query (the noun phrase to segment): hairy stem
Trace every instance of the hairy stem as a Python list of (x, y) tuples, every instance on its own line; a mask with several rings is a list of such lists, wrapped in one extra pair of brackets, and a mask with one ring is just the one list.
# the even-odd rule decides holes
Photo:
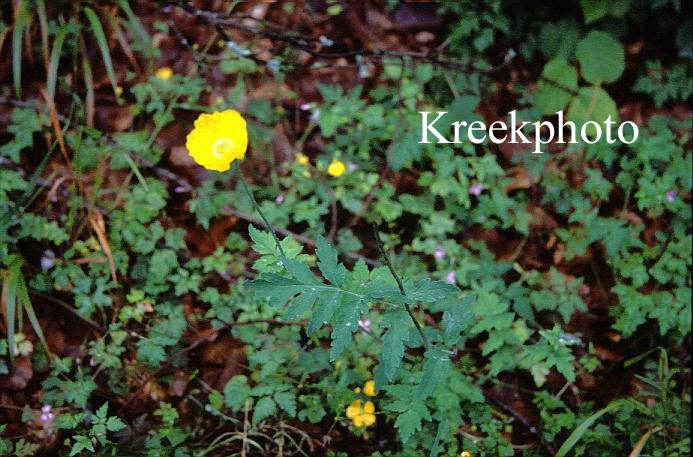
[(286, 257), (285, 253), (282, 247), (274, 229), (264, 214), (261, 210), (248, 186), (247, 182), (245, 179), (239, 164), (239, 161), (234, 161), (234, 170), (238, 172), (239, 179), (245, 192), (249, 198), (254, 209), (260, 216), (267, 229), (269, 230), (274, 240), (277, 247), (282, 258)]
[[(402, 295), (402, 296), (406, 297), (406, 293), (402, 282), (395, 270), (389, 258), (386, 253), (377, 227), (373, 225), (374, 234), (380, 254), (382, 257), (391, 274), (395, 280)], [(428, 340), (424, 333), (422, 328), (418, 321), (415, 317), (408, 303), (404, 302), (404, 307), (413, 322), (421, 338), (425, 348), (429, 349), (430, 345)]]

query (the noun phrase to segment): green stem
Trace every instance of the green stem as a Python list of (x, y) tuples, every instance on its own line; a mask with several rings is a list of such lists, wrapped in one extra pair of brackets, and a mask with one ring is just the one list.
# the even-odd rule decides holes
[(273, 227), (269, 222), (265, 215), (261, 210), (248, 186), (240, 167), (239, 161), (234, 161), (234, 170), (238, 172), (239, 179), (245, 192), (249, 198), (254, 209), (260, 216), (265, 225), (270, 232), (279, 251), (281, 257), (284, 258), (286, 257), (285, 253), (282, 247)]
[[(392, 264), (384, 249), (384, 247), (377, 227), (373, 224), (374, 235), (381, 255), (391, 274), (394, 278), (403, 297), (406, 297), (406, 293), (404, 289), (402, 281), (396, 273)], [(425, 335), (421, 326), (411, 310), (409, 304), (405, 302), (404, 305), (406, 311), (413, 322), (421, 338), (425, 348), (429, 350), (430, 346), (429, 341)]]

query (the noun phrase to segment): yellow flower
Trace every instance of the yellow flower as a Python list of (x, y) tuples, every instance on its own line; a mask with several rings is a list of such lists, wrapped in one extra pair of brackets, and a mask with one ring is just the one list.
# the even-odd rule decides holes
[(375, 383), (373, 380), (369, 380), (364, 384), (363, 389), (363, 393), (368, 396), (372, 397), (376, 395), (375, 388)]
[(462, 451), (464, 452), (460, 453), (460, 457), (472, 457), (471, 452), (467, 451)]
[(353, 392), (357, 394), (361, 393), (361, 389), (360, 387), (356, 387), (353, 391), (355, 391)]
[(376, 420), (375, 413), (374, 415), (375, 407), (371, 401), (367, 401), (363, 405), (361, 400), (354, 400), (348, 407), (346, 413), (347, 417), (352, 420), (355, 427), (368, 427), (374, 424)]
[(173, 74), (173, 70), (169, 67), (160, 67), (155, 73), (155, 77), (156, 77), (163, 80), (168, 80)]
[(116, 86), (115, 90), (115, 94), (118, 96), (121, 96), (123, 94), (123, 90), (122, 86)]
[(341, 176), (344, 172), (346, 168), (343, 162), (342, 162), (338, 160), (333, 160), (329, 165), (327, 170), (328, 174), (334, 177), (336, 177)]
[(296, 161), (301, 165), (307, 165), (309, 162), (309, 158), (304, 154), (299, 152), (296, 156)]
[(228, 170), (232, 162), (237, 159), (243, 159), (247, 148), (248, 139), (246, 123), (242, 116), (235, 110), (227, 110), (210, 114), (202, 113), (194, 123), (194, 129), (187, 135), (186, 146), (191, 157), (200, 165), (208, 169), (222, 172)]

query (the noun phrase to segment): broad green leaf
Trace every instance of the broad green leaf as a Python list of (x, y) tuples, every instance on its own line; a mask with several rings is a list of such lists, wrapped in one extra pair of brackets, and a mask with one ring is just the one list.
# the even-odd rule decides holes
[(576, 48), (576, 56), (580, 64), (583, 78), (587, 81), (593, 84), (611, 83), (619, 79), (625, 68), (625, 61), (624, 50), (620, 43), (613, 38), (610, 34), (600, 31), (592, 31), (582, 40), (578, 44)]
[[(593, 121), (599, 123), (603, 139), (605, 135), (603, 122), (609, 118), (613, 122), (617, 123), (619, 119), (617, 105), (605, 90), (598, 86), (580, 88), (577, 96), (573, 98), (568, 111), (568, 119), (576, 124), (578, 130), (582, 125), (588, 121)], [(593, 125), (589, 125), (585, 132), (591, 137), (596, 137), (596, 129)], [(612, 133), (615, 127), (612, 124)], [(576, 136), (580, 137), (577, 131)]]
[(539, 80), (538, 89), (534, 96), (534, 102), (537, 107), (541, 108), (544, 114), (553, 114), (558, 111), (563, 109), (567, 106), (578, 87), (578, 79), (576, 69), (572, 66), (563, 58), (558, 58), (548, 62), (545, 66), (542, 74), (543, 80)]

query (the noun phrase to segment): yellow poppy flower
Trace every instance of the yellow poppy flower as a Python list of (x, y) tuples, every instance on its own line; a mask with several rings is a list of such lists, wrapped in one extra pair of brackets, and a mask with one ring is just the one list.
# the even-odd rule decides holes
[(468, 451), (462, 451), (464, 452), (460, 453), (460, 457), (471, 457), (471, 453)]
[(309, 159), (306, 155), (302, 153), (298, 153), (296, 156), (296, 161), (301, 165), (306, 165), (309, 163)]
[(194, 123), (194, 129), (187, 135), (186, 146), (191, 157), (200, 165), (208, 169), (222, 172), (228, 170), (232, 162), (236, 159), (240, 160), (244, 158), (247, 147), (248, 140), (246, 123), (242, 116), (236, 110), (227, 110), (210, 114), (202, 113)]
[(360, 400), (354, 400), (347, 409), (346, 414), (348, 418), (352, 420), (355, 427), (368, 427), (374, 424), (376, 420), (375, 413), (374, 415), (375, 408), (374, 404), (370, 401), (365, 402), (365, 404)]
[(334, 177), (337, 177), (342, 175), (346, 169), (346, 167), (343, 162), (342, 162), (338, 160), (333, 160), (329, 165), (327, 170), (328, 174)]
[(163, 80), (168, 80), (173, 74), (173, 70), (169, 67), (160, 67), (155, 73), (155, 77), (156, 77)]
[(363, 393), (368, 396), (372, 397), (376, 395), (375, 388), (375, 383), (373, 380), (369, 380), (364, 384), (363, 389)]

